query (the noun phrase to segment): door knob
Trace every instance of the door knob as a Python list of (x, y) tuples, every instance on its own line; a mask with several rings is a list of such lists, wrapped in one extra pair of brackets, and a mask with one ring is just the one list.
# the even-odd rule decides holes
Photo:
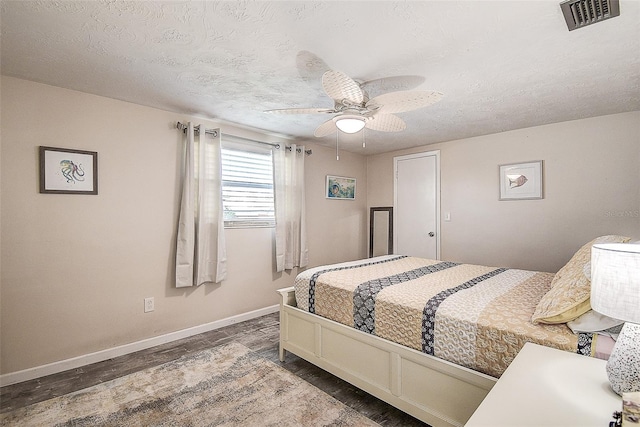
[(434, 237), (435, 235), (435, 233), (433, 232), (429, 232), (429, 237)]

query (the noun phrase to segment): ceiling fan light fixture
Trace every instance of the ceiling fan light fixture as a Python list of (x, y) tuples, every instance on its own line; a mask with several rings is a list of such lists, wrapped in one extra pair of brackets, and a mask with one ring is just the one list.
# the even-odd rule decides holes
[(336, 119), (335, 122), (336, 125), (339, 130), (345, 133), (351, 134), (356, 133), (363, 129), (365, 126), (365, 122), (363, 118), (356, 116), (341, 116)]

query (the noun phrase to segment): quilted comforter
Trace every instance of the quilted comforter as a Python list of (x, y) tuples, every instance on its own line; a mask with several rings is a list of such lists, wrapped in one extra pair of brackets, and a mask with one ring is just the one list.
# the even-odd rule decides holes
[(568, 351), (591, 355), (595, 338), (593, 334), (573, 334), (566, 325), (535, 325), (531, 323), (531, 317), (539, 300), (549, 289), (554, 274), (548, 273), (447, 262), (402, 256), (385, 256), (355, 262), (319, 267), (301, 272), (295, 282), (296, 303), (299, 308), (377, 336), (498, 378), (527, 341)]

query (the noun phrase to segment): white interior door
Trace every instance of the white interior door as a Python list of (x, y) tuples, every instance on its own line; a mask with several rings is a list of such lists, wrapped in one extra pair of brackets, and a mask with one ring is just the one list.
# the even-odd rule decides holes
[(439, 234), (440, 230), (439, 205), (440, 196), (439, 169), (439, 151), (395, 157), (394, 162), (395, 181), (394, 190), (394, 253), (431, 259), (440, 259), (440, 245)]

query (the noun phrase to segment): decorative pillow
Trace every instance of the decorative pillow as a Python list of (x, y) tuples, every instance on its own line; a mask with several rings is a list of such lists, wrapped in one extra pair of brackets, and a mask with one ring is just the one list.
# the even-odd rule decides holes
[(599, 313), (593, 310), (589, 310), (584, 314), (574, 320), (567, 322), (567, 325), (575, 334), (583, 332), (599, 332), (623, 325), (624, 321), (612, 318)]
[(590, 280), (586, 276), (584, 272), (585, 265), (591, 261), (591, 246), (600, 243), (625, 243), (629, 241), (629, 237), (614, 235), (608, 235), (599, 237), (586, 244), (579, 249), (565, 266), (558, 271), (551, 284), (551, 289), (541, 298), (532, 317), (533, 324), (542, 323), (552, 324), (565, 323), (575, 319), (590, 310)]

